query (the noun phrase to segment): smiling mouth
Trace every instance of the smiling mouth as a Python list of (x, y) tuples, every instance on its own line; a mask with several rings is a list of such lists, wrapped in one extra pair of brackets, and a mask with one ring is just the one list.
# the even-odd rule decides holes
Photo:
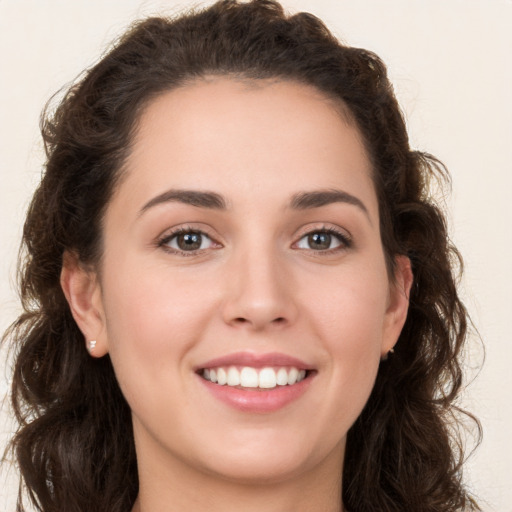
[(203, 368), (197, 372), (201, 377), (210, 382), (223, 386), (233, 387), (238, 389), (265, 390), (295, 385), (312, 375), (312, 370), (299, 369), (295, 367), (270, 367), (256, 368), (248, 366), (241, 367), (231, 366), (228, 367), (222, 366), (210, 368)]

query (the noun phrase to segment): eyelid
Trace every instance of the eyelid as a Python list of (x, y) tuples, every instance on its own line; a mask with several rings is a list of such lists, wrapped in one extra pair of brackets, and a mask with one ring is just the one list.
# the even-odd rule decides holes
[[(156, 239), (156, 245), (167, 252), (180, 255), (191, 256), (208, 251), (210, 249), (215, 249), (220, 248), (224, 245), (218, 241), (216, 236), (211, 233), (211, 230), (202, 226), (200, 227), (189, 224), (182, 224), (168, 229)], [(187, 251), (181, 250), (178, 248), (171, 247), (167, 244), (176, 237), (181, 234), (185, 234), (188, 233), (197, 233), (209, 239), (214, 247), (210, 247), (203, 249), (198, 249)]]
[[(172, 254), (191, 256), (213, 249), (218, 249), (224, 246), (222, 242), (219, 242), (219, 237), (211, 232), (214, 230), (203, 224), (199, 225), (195, 225), (191, 224), (181, 224), (168, 229), (161, 235), (157, 237), (156, 246)], [(326, 255), (346, 250), (352, 247), (353, 243), (351, 234), (345, 229), (329, 223), (313, 223), (302, 227), (297, 231), (292, 244), (292, 248), (313, 253)], [(211, 240), (213, 247), (186, 251), (171, 247), (167, 245), (174, 237), (185, 233), (197, 233)], [(329, 249), (307, 249), (297, 247), (297, 244), (305, 237), (314, 233), (327, 233), (336, 237), (339, 242), (339, 246)]]
[[(326, 254), (343, 251), (352, 247), (353, 243), (352, 237), (348, 231), (335, 225), (323, 223), (324, 224), (309, 224), (301, 228), (295, 237), (295, 242), (293, 242), (292, 247), (300, 250), (309, 251), (320, 254), (321, 253)], [(314, 233), (327, 233), (336, 237), (340, 241), (340, 245), (334, 248), (321, 250), (309, 249), (304, 249), (296, 247), (299, 242), (304, 238)]]

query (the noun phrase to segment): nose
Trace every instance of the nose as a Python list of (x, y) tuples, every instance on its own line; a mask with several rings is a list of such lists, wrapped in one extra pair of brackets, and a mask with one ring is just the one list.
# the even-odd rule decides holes
[(285, 326), (291, 324), (296, 320), (298, 312), (295, 300), (294, 281), (285, 258), (268, 251), (259, 251), (248, 254), (239, 255), (236, 261), (231, 262), (228, 272), (227, 284), (226, 288), (227, 294), (223, 309), (224, 321), (233, 326), (243, 327), (256, 331)]

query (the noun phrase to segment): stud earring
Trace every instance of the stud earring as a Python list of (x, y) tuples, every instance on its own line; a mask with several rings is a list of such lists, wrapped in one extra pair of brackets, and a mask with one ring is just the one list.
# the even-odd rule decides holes
[(92, 353), (94, 350), (96, 346), (97, 342), (96, 340), (92, 340), (88, 342), (88, 349), (89, 353)]
[(385, 361), (388, 360), (390, 354), (394, 354), (394, 347), (392, 347), (383, 357), (382, 355), (381, 361)]

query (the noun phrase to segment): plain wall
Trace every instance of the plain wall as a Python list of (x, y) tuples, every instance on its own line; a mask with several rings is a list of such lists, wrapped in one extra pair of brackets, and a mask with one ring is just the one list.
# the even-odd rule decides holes
[[(483, 423), (484, 441), (467, 465), (467, 485), (481, 498), (484, 511), (512, 512), (512, 430), (512, 373), (509, 368), (512, 357), (512, 343), (507, 321), (512, 317), (512, 210), (509, 197), (512, 186), (512, 58), (512, 0), (285, 0), (283, 4), (292, 11), (307, 10), (321, 17), (336, 35), (350, 44), (375, 51), (386, 62), (407, 120), (413, 147), (433, 153), (445, 163), (453, 176), (453, 194), (446, 199), (453, 240), (464, 256), (466, 267), (461, 290), (487, 350), (483, 369), (464, 394), (464, 403)], [(4, 330), (19, 311), (14, 286), (17, 251), (25, 209), (40, 175), (43, 153), (38, 129), (39, 113), (48, 98), (97, 59), (110, 42), (134, 19), (153, 13), (172, 14), (193, 4), (185, 1), (97, 0), (0, 0), (0, 331)], [(4, 472), (0, 481), (0, 510), (11, 510), (16, 490), (15, 480)], [(472, 338), (470, 376), (474, 376), (483, 354), (477, 337)], [(4, 409), (0, 418), (0, 447), (4, 445), (11, 427)], [(9, 384), (5, 371), (0, 372), (0, 395), (5, 396)]]

